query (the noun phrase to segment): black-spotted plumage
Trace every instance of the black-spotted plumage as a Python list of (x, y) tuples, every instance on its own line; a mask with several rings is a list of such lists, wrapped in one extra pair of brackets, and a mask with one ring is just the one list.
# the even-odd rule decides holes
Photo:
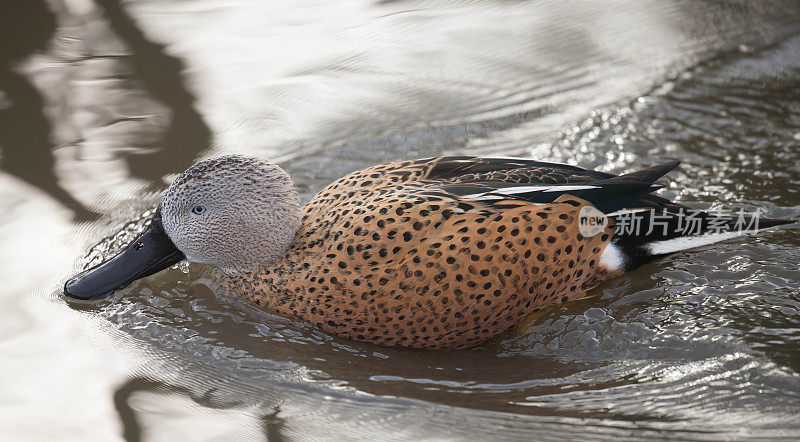
[[(264, 308), (305, 319), (334, 334), (377, 344), (433, 348), (467, 347), (504, 331), (535, 310), (574, 298), (603, 280), (658, 256), (648, 252), (648, 242), (657, 238), (646, 235), (615, 235), (615, 212), (631, 208), (676, 209), (682, 207), (650, 193), (661, 187), (652, 183), (679, 164), (674, 162), (619, 176), (568, 165), (513, 158), (485, 158), (460, 156), (391, 163), (357, 171), (331, 183), (305, 207), (302, 225), (286, 255), (262, 271), (240, 274), (230, 281), (246, 298)], [(599, 210), (608, 217), (608, 223), (587, 237), (579, 224), (583, 210)]]

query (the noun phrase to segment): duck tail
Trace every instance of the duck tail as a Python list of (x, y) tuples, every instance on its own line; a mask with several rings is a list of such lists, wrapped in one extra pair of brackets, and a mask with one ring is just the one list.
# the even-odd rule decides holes
[(759, 212), (718, 213), (695, 210), (676, 204), (671, 204), (655, 208), (626, 209), (607, 215), (615, 222), (615, 235), (601, 258), (601, 262), (613, 270), (629, 271), (660, 257), (681, 251), (695, 248), (766, 229), (798, 222), (797, 220), (775, 219), (762, 217)]

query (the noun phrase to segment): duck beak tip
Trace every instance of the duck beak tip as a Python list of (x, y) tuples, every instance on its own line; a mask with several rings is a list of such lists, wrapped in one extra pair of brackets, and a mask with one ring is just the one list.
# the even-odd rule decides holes
[(184, 259), (184, 255), (174, 244), (164, 231), (160, 216), (157, 215), (146, 230), (120, 253), (108, 261), (78, 274), (66, 281), (64, 288), (64, 293), (67, 297), (83, 300), (94, 300), (106, 297), (123, 288), (132, 282), (158, 272)]

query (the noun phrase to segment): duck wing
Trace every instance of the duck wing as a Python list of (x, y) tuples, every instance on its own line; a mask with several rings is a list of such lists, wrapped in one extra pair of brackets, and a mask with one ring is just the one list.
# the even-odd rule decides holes
[(503, 204), (510, 200), (520, 200), (538, 204), (550, 204), (563, 195), (576, 196), (589, 202), (605, 214), (626, 208), (660, 204), (659, 198), (644, 198), (662, 186), (653, 183), (678, 165), (678, 160), (620, 176), (608, 173), (590, 170), (567, 164), (512, 158), (443, 157), (434, 161), (426, 178), (438, 182), (443, 190), (465, 201), (480, 201), (489, 206)]
[(654, 183), (679, 165), (681, 161), (673, 161), (622, 175), (589, 170), (566, 164), (515, 158), (485, 158), (460, 156), (456, 157), (444, 157), (434, 160), (427, 177), (438, 182), (441, 189), (460, 198), (462, 208), (473, 202), (500, 210), (517, 206), (520, 201), (542, 205), (555, 203), (564, 196), (573, 196), (589, 202), (606, 215), (615, 227), (607, 256), (613, 270), (628, 271), (661, 256), (713, 243), (758, 230), (796, 222), (762, 217), (758, 214), (732, 213), (709, 213), (676, 203), (651, 193), (663, 187)]

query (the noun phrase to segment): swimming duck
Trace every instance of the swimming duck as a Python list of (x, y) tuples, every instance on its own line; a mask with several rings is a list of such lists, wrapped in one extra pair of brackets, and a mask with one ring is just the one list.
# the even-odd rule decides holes
[(651, 193), (662, 187), (653, 183), (680, 163), (675, 161), (620, 176), (564, 164), (525, 159), (451, 156), (390, 163), (353, 172), (331, 183), (303, 207), (289, 175), (275, 164), (249, 156), (229, 155), (198, 162), (179, 176), (166, 190), (147, 230), (116, 257), (67, 281), (64, 293), (79, 299), (98, 298), (185, 259), (218, 267), (225, 275), (225, 284), (246, 300), (268, 311), (304, 319), (335, 335), (377, 344), (427, 348), (465, 348), (505, 331), (536, 310), (576, 298), (599, 283), (662, 256), (729, 238), (746, 231), (793, 222), (752, 217), (723, 217), (692, 210)]

